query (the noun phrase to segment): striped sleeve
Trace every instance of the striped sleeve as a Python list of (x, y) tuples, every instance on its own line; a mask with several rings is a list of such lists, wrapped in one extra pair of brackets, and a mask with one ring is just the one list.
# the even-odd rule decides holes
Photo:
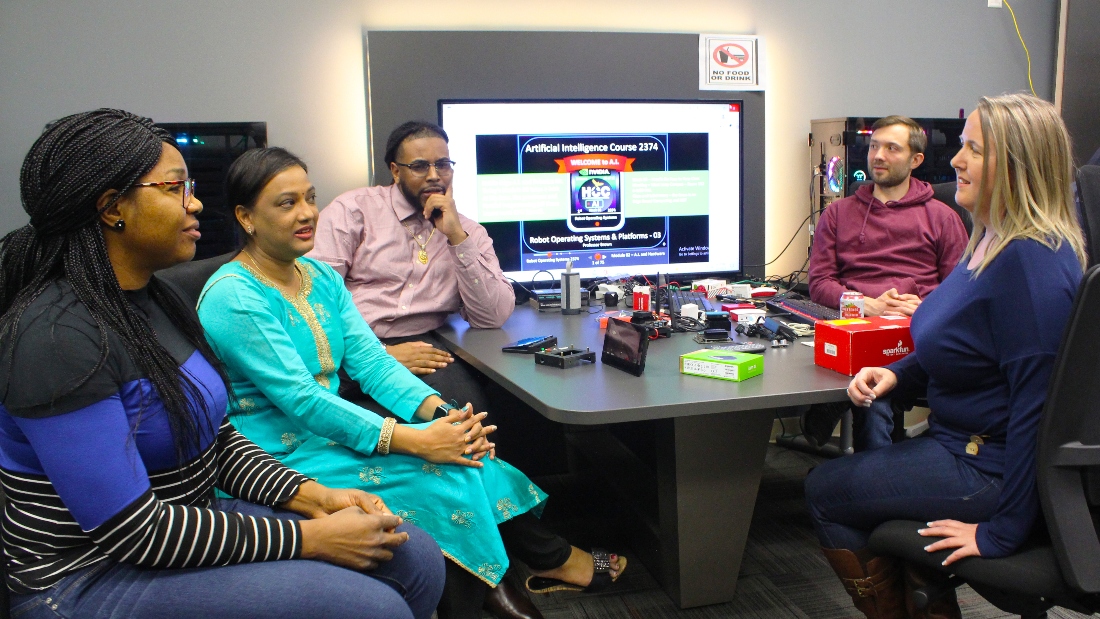
[(217, 486), (228, 494), (253, 503), (274, 507), (289, 500), (296, 494), (299, 486), (310, 479), (288, 468), (238, 432), (226, 418), (219, 429), (218, 442), (218, 467)]
[(158, 500), (151, 490), (144, 493), (128, 507), (88, 533), (99, 549), (116, 561), (145, 567), (166, 568), (200, 567), (297, 558), (301, 552), (301, 531), (297, 521), (255, 517), (203, 508), (168, 504)]

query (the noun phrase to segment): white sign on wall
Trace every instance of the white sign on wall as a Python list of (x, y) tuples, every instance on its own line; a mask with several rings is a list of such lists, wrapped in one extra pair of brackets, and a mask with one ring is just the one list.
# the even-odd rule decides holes
[(763, 90), (760, 72), (759, 53), (762, 37), (738, 35), (700, 34), (700, 62), (699, 66), (700, 90)]

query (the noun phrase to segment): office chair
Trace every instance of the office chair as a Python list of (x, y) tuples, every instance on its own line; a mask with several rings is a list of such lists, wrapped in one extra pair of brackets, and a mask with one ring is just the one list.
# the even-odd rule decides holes
[(209, 258), (176, 265), (158, 272), (157, 277), (176, 285), (184, 291), (193, 307), (197, 306), (198, 299), (203, 287), (212, 274), (238, 254), (237, 250), (228, 253)]
[(934, 198), (952, 208), (959, 216), (962, 221), (969, 237), (973, 231), (973, 222), (972, 217), (969, 211), (959, 205), (955, 200), (955, 195), (957, 187), (956, 181), (943, 183), (933, 184)]
[(1089, 259), (1089, 267), (1100, 262), (1100, 165), (1086, 165), (1079, 169), (1077, 175), (1077, 197), (1081, 225), (1084, 233)]
[(1088, 270), (1077, 292), (1071, 317), (1062, 339), (1043, 412), (1038, 439), (1037, 467), (1038, 487), (1046, 525), (1017, 554), (999, 559), (967, 558), (945, 568), (940, 565), (952, 550), (929, 553), (922, 549), (932, 541), (915, 532), (926, 524), (912, 521), (890, 521), (875, 528), (868, 545), (875, 554), (890, 555), (952, 575), (945, 586), (916, 591), (913, 600), (920, 609), (946, 589), (966, 583), (1000, 609), (1030, 619), (1043, 619), (1050, 607), (1059, 606), (1090, 614), (1100, 610), (1100, 539), (1097, 528), (1100, 523), (1100, 388), (1095, 375), (1100, 363), (1100, 324), (1094, 319), (1100, 311), (1100, 266)]

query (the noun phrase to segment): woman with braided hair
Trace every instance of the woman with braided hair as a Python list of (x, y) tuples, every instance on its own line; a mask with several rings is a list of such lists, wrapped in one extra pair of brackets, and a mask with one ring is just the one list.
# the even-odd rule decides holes
[[(174, 288), (153, 276), (155, 271), (193, 258), (202, 203), (193, 197), (194, 182), (168, 135), (149, 120), (118, 110), (103, 109), (69, 116), (50, 124), (29, 151), (21, 171), (21, 196), (31, 223), (0, 239), (0, 476), (7, 495), (2, 521), (6, 568), (13, 615), (39, 617), (429, 617), (441, 593), (444, 569), (437, 545), (418, 528), (402, 523), (378, 497), (358, 490), (330, 490), (279, 463), (235, 431), (226, 419), (227, 376), (207, 345), (196, 315)], [(236, 499), (213, 499), (215, 486)]]

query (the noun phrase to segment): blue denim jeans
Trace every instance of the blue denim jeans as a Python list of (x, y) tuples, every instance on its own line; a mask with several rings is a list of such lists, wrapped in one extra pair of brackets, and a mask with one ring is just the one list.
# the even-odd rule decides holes
[(821, 545), (826, 548), (856, 550), (864, 548), (873, 529), (881, 523), (896, 519), (926, 520), (951, 519), (972, 523), (987, 521), (998, 504), (1002, 483), (1001, 478), (982, 473), (956, 457), (932, 437), (921, 437), (829, 461), (815, 467), (805, 481), (805, 492), (812, 520)]
[[(365, 574), (319, 561), (301, 560), (249, 563), (215, 567), (179, 569), (149, 569), (107, 560), (71, 574), (50, 589), (33, 594), (11, 596), (11, 617), (21, 619), (95, 618), (100, 619), (147, 618), (152, 619), (199, 618), (203, 619), (260, 617), (274, 619), (326, 618), (429, 619), (440, 597), (444, 581), (444, 559), (438, 546), (426, 532), (405, 523), (397, 529), (409, 533), (409, 541), (394, 550), (394, 558)], [(299, 515), (235, 500), (218, 500), (215, 508), (255, 516), (302, 519)]]
[[(892, 444), (892, 435), (894, 428), (894, 413), (891, 398), (882, 398), (873, 401), (870, 407), (854, 407), (856, 418), (857, 434), (855, 443), (856, 451), (867, 451), (881, 448)], [(862, 419), (858, 418), (862, 411)]]

